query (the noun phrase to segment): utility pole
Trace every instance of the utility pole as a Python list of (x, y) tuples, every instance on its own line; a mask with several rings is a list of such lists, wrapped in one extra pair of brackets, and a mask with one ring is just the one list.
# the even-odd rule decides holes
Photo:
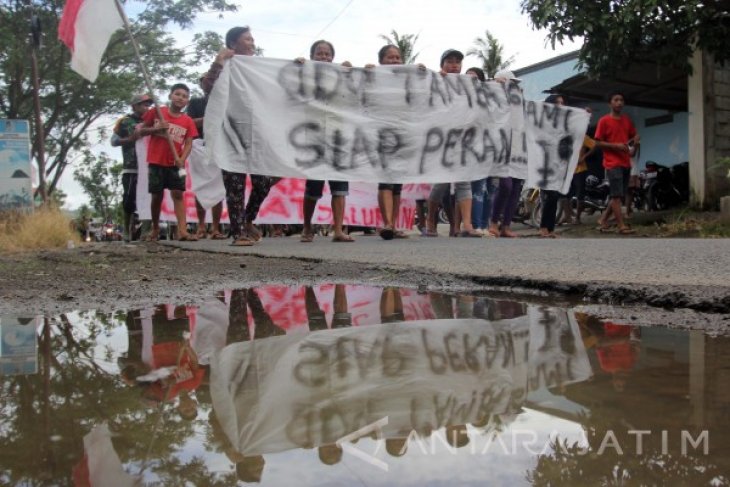
[(40, 194), (43, 204), (48, 204), (48, 197), (46, 189), (45, 170), (44, 130), (41, 117), (41, 108), (39, 92), (40, 89), (38, 75), (37, 51), (40, 47), (41, 43), (41, 29), (40, 20), (37, 15), (32, 15), (31, 20), (31, 54), (32, 72), (35, 125), (35, 130), (37, 153), (36, 155), (38, 167), (39, 183), (37, 190)]

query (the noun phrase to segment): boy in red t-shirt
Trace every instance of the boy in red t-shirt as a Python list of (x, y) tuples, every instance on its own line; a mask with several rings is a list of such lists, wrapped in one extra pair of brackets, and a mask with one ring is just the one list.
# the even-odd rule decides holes
[[(143, 116), (143, 126), (138, 130), (141, 136), (152, 135), (149, 141), (147, 157), (149, 175), (148, 188), (151, 198), (152, 231), (149, 239), (156, 240), (159, 236), (159, 222), (164, 190), (168, 189), (172, 197), (179, 230), (179, 241), (194, 241), (198, 239), (187, 232), (185, 209), (183, 197), (185, 189), (185, 172), (184, 165), (192, 147), (192, 141), (198, 134), (194, 121), (187, 115), (182, 112), (188, 102), (190, 94), (189, 88), (183, 83), (172, 85), (169, 97), (169, 107), (160, 107), (164, 121), (160, 121), (155, 110), (150, 110)], [(168, 138), (172, 140), (175, 150), (173, 154)]]
[(622, 113), (625, 101), (623, 94), (618, 92), (612, 92), (608, 98), (611, 112), (600, 119), (596, 128), (595, 137), (597, 145), (603, 152), (603, 164), (609, 182), (611, 199), (608, 207), (599, 220), (599, 230), (608, 231), (608, 221), (612, 214), (617, 222), (619, 234), (626, 234), (635, 233), (629, 227), (624, 224), (621, 208), (628, 186), (631, 164), (631, 155), (638, 145), (640, 139), (632, 122), (628, 116)]

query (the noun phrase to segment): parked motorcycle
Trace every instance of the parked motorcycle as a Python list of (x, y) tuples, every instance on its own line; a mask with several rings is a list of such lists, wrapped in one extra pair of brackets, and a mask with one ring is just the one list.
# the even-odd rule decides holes
[[(539, 189), (528, 188), (523, 190), (514, 219), (515, 220), (536, 228), (540, 226), (542, 211), (542, 200)], [(607, 208), (610, 198), (610, 188), (607, 180), (602, 181), (595, 176), (589, 175), (586, 179), (584, 205), (584, 211), (588, 214), (592, 214), (597, 211), (602, 212)], [(556, 221), (562, 221), (563, 206), (558, 205), (556, 216)], [(577, 199), (574, 195), (571, 200), (571, 208), (577, 209)]]
[(644, 210), (649, 211), (655, 211), (664, 210), (688, 201), (689, 197), (689, 171), (688, 162), (678, 164), (670, 168), (652, 161), (647, 161), (646, 168), (641, 174), (642, 188), (644, 199)]
[[(601, 180), (597, 177), (593, 175), (586, 176), (585, 191), (584, 208), (589, 215), (596, 211), (602, 212), (607, 208), (610, 200), (610, 187), (607, 180)], [(574, 206), (577, 201), (574, 197)]]

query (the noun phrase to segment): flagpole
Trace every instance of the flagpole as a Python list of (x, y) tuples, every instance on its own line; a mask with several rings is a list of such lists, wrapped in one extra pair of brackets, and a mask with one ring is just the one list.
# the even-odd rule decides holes
[[(146, 87), (155, 102), (155, 108), (159, 122), (165, 122), (165, 120), (153, 89), (151, 79), (147, 70), (141, 58), (139, 47), (133, 35), (130, 22), (119, 0), (113, 0), (122, 19), (135, 53), (136, 58), (142, 72)], [(180, 168), (184, 168), (184, 161), (181, 161), (169, 132), (166, 130), (165, 135), (175, 160), (176, 167)]]

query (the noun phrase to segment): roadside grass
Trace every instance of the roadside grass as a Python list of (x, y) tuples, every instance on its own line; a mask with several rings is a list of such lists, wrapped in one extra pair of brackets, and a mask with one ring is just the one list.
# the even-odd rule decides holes
[[(668, 238), (730, 238), (730, 224), (723, 222), (719, 212), (713, 212), (693, 210), (686, 207), (657, 212), (648, 212), (640, 211), (634, 212), (632, 219), (628, 221), (636, 231), (635, 237)], [(627, 238), (614, 233), (602, 234), (597, 229), (597, 221), (598, 215), (586, 216), (584, 225), (573, 227), (561, 227), (561, 232), (566, 236), (577, 238)]]
[(687, 209), (682, 209), (668, 215), (660, 221), (655, 223), (657, 227), (659, 236), (674, 237), (726, 238), (730, 236), (730, 224), (723, 222), (718, 212), (704, 212), (694, 211)]
[(14, 211), (0, 212), (0, 252), (18, 252), (59, 248), (65, 248), (71, 240), (77, 245), (80, 241), (78, 233), (74, 230), (71, 221), (57, 208), (40, 208), (31, 213)]

